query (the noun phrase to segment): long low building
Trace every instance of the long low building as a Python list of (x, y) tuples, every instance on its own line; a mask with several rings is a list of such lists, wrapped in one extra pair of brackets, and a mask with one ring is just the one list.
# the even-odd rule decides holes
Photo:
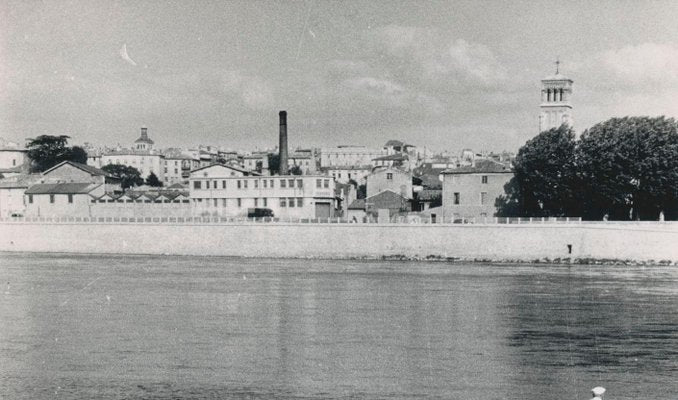
[(194, 215), (230, 216), (246, 216), (252, 208), (266, 208), (272, 210), (275, 217), (290, 218), (330, 218), (335, 216), (337, 201), (334, 191), (335, 184), (333, 179), (326, 176), (308, 175), (261, 176), (253, 172), (223, 165), (213, 165), (192, 171), (190, 181), (190, 197), (194, 207)]

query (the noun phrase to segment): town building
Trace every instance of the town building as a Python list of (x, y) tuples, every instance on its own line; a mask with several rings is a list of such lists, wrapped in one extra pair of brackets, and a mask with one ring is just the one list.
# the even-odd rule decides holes
[(28, 173), (30, 163), (25, 149), (20, 148), (17, 144), (0, 140), (0, 177), (8, 177), (24, 173)]
[(41, 183), (33, 185), (25, 191), (26, 216), (37, 217), (88, 217), (91, 215), (90, 208), (92, 197), (100, 197), (105, 193), (103, 184), (84, 182), (78, 183)]
[(385, 190), (377, 194), (363, 199), (354, 200), (348, 207), (347, 220), (354, 222), (364, 222), (366, 218), (370, 220), (375, 220), (379, 219), (379, 222), (387, 222), (398, 216), (406, 216), (411, 210), (411, 200), (391, 190)]
[(302, 151), (298, 150), (288, 155), (288, 170), (294, 167), (298, 167), (303, 174), (312, 174), (316, 172), (316, 164), (311, 151)]
[(334, 180), (325, 176), (308, 175), (262, 176), (254, 172), (223, 165), (213, 165), (192, 171), (189, 184), (190, 197), (194, 208), (194, 215), (233, 217), (246, 217), (251, 209), (266, 208), (272, 210), (275, 217), (288, 218), (334, 218), (337, 205), (334, 187)]
[(557, 61), (555, 74), (542, 79), (541, 100), (539, 122), (539, 131), (542, 132), (553, 128), (557, 128), (564, 124), (571, 127), (573, 126), (572, 106), (571, 101), (573, 81), (565, 76), (559, 73), (559, 61)]
[(122, 192), (120, 178), (100, 169), (91, 166), (70, 161), (64, 161), (46, 170), (42, 174), (42, 179), (43, 183), (87, 183), (101, 185), (104, 192), (109, 193)]
[(412, 194), (413, 190), (412, 183), (412, 174), (409, 172), (394, 168), (387, 167), (385, 168), (378, 168), (366, 177), (367, 187), (367, 197), (370, 197), (387, 190), (397, 193), (408, 199), (412, 199)]
[(443, 178), (442, 205), (444, 222), (463, 220), (474, 220), (479, 222), (494, 217), (496, 212), (495, 202), (498, 197), (504, 194), (504, 186), (514, 175), (509, 165), (490, 160), (476, 160), (473, 165), (450, 169), (442, 172)]
[(366, 177), (372, 172), (372, 165), (356, 165), (354, 166), (333, 166), (321, 168), (321, 170), (325, 175), (333, 177), (338, 183), (349, 183), (350, 181), (354, 181), (359, 184), (366, 184)]
[(269, 153), (254, 153), (252, 154), (243, 156), (243, 160), (242, 164), (245, 169), (258, 172), (263, 175), (270, 175), (268, 159), (269, 161)]
[(320, 167), (346, 166), (371, 165), (373, 159), (386, 155), (387, 155), (386, 149), (372, 149), (361, 146), (340, 146), (332, 148), (322, 148), (320, 151)]
[(148, 136), (147, 128), (141, 128), (141, 135), (134, 143), (133, 149), (118, 149), (102, 154), (100, 162), (101, 167), (116, 164), (129, 166), (133, 167), (139, 171), (142, 178), (146, 179), (152, 173), (156, 175), (161, 182), (165, 182), (164, 177), (164, 156), (153, 149), (154, 142)]
[(26, 207), (24, 193), (29, 187), (39, 182), (42, 178), (42, 174), (20, 174), (5, 178), (0, 180), (0, 217), (3, 218), (14, 216), (21, 216), (25, 215)]

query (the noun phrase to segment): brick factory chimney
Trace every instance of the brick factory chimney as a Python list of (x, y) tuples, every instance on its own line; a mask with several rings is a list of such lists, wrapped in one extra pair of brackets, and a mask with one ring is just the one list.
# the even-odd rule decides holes
[(286, 111), (280, 111), (279, 116), (279, 175), (288, 175), (288, 152), (287, 129), (287, 115)]

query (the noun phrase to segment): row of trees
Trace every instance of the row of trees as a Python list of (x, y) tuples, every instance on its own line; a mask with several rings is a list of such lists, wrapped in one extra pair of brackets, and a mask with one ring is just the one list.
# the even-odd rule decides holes
[(598, 124), (585, 131), (577, 141), (573, 130), (564, 125), (559, 128), (543, 132), (528, 142), (520, 149), (514, 162), (514, 176), (505, 187), (505, 195), (497, 199), (498, 214), (504, 216), (579, 216), (592, 220), (607, 218), (617, 220), (657, 220), (662, 214), (667, 219), (678, 219), (678, 123), (673, 119), (662, 117), (627, 117), (611, 119)]

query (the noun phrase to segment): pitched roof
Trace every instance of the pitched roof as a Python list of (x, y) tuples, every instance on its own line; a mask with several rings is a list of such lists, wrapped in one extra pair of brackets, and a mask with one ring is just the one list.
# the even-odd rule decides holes
[(364, 210), (365, 208), (365, 199), (355, 199), (348, 207), (348, 209), (360, 210)]
[(395, 153), (397, 154), (388, 155), (372, 159), (374, 160), (372, 161), (403, 161), (408, 160), (408, 156), (404, 154), (400, 153)]
[(486, 173), (511, 173), (513, 172), (510, 166), (506, 164), (500, 163), (493, 160), (478, 160), (475, 162), (475, 166), (465, 166), (457, 168), (449, 169), (442, 172), (442, 174), (463, 174)]
[(405, 145), (405, 143), (399, 140), (390, 140), (386, 142), (385, 147), (401, 147)]
[(50, 168), (41, 174), (46, 175), (56, 169), (66, 164), (68, 164), (74, 167), (84, 171), (91, 175), (98, 176), (104, 176), (110, 178), (114, 178), (119, 179), (118, 177), (98, 168), (91, 166), (71, 161), (64, 161)]
[(22, 174), (16, 176), (0, 179), (0, 188), (10, 189), (13, 188), (27, 188), (36, 183), (39, 182), (42, 177), (42, 174)]
[(210, 165), (191, 170), (191, 173), (202, 170), (208, 168), (215, 167), (217, 166), (234, 170), (247, 174), (252, 175), (261, 175), (255, 171), (253, 171), (238, 167), (230, 165), (218, 164), (212, 164)]
[(85, 194), (89, 193), (94, 189), (102, 185), (99, 184), (83, 183), (46, 183), (44, 184), (37, 184), (30, 187), (25, 191), (25, 194)]

